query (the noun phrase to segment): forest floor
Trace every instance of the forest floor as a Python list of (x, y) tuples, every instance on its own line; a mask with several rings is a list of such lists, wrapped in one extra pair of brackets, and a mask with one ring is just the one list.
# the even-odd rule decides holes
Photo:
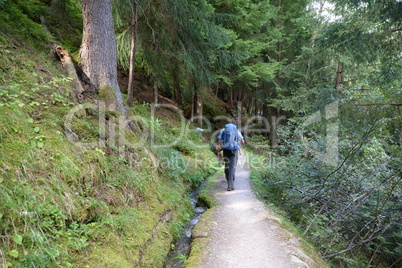
[(214, 183), (213, 194), (218, 204), (212, 210), (209, 216), (203, 217), (193, 233), (195, 240), (196, 246), (201, 248), (200, 253), (201, 257), (193, 267), (221, 268), (228, 267), (278, 268), (303, 267), (327, 267), (325, 263), (317, 257), (316, 252), (309, 252), (298, 237), (285, 228), (281, 219), (276, 216), (270, 209), (257, 199), (251, 188), (247, 156), (240, 155), (236, 172), (235, 190), (227, 192), (227, 184), (224, 176), (218, 177)]

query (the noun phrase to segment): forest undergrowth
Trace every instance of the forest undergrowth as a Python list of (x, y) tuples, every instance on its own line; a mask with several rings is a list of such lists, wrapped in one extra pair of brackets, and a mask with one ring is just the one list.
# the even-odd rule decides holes
[[(267, 166), (254, 168), (252, 174), (253, 183), (260, 197), (275, 207), (298, 228), (303, 236), (317, 247), (322, 257), (335, 267), (399, 267), (401, 263), (402, 246), (401, 221), (402, 198), (401, 186), (402, 158), (400, 146), (401, 116), (400, 110), (390, 106), (363, 106), (355, 103), (368, 101), (360, 96), (360, 100), (356, 101), (357, 96), (351, 95), (336, 103), (336, 117), (322, 123), (302, 124), (315, 114), (284, 124), (278, 129), (279, 141), (278, 147), (268, 153), (261, 154)], [(320, 109), (323, 115), (328, 106), (324, 106)]]
[[(72, 80), (52, 52), (56, 43), (68, 51), (77, 69), (95, 65), (79, 57), (84, 34), (83, 19), (88, 19), (81, 3), (92, 5), (94, 1), (0, 0), (0, 265), (7, 267), (160, 267), (193, 212), (187, 194), (207, 176), (216, 170), (216, 160), (207, 143), (216, 139), (216, 132), (229, 117), (236, 119), (250, 149), (262, 157), (264, 165), (251, 166), (255, 189), (261, 198), (274, 206), (300, 230), (300, 234), (318, 248), (323, 258), (336, 267), (398, 267), (402, 266), (401, 172), (402, 162), (401, 19), (402, 1), (330, 1), (283, 1), (271, 2), (263, 0), (227, 1), (198, 0), (152, 1), (103, 1), (114, 8), (95, 18), (107, 17), (115, 36), (98, 34), (87, 43), (105, 40), (117, 45), (117, 56), (109, 61), (93, 61), (103, 66), (117, 64), (119, 74), (111, 79), (122, 88), (99, 87), (96, 91), (84, 90), (83, 101), (72, 94)], [(116, 104), (128, 106), (125, 118), (116, 110), (106, 108), (105, 100), (116, 101), (121, 94)], [(131, 108), (131, 94), (137, 98)], [(156, 101), (164, 105), (149, 104)]]
[[(168, 252), (190, 219), (193, 212), (188, 195), (203, 179), (215, 170), (214, 158), (200, 133), (188, 123), (186, 130), (180, 129), (181, 119), (179, 115), (169, 110), (159, 109), (151, 117), (151, 105), (144, 103), (136, 103), (130, 112), (140, 118), (138, 126), (144, 136), (138, 137), (121, 121), (118, 114), (105, 112), (100, 109), (100, 100), (96, 98), (82, 106), (77, 106), (71, 100), (71, 82), (58, 62), (51, 57), (50, 47), (42, 46), (40, 51), (32, 44), (0, 34), (0, 63), (2, 67), (0, 97), (0, 266), (8, 267), (162, 267)], [(180, 133), (182, 139), (176, 140)]]

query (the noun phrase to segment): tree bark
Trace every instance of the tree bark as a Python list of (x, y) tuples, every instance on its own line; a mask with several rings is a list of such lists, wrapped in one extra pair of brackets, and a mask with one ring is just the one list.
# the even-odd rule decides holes
[[(82, 0), (83, 26), (83, 38), (80, 50), (80, 55), (82, 62), (83, 70), (97, 88), (109, 87), (113, 89), (115, 94), (114, 107), (107, 107), (112, 110), (120, 110), (125, 116), (125, 109), (123, 105), (122, 98), (117, 79), (117, 54), (116, 41), (113, 22), (111, 0)], [(107, 96), (111, 98), (114, 96)]]
[(256, 98), (255, 101), (255, 117), (260, 119), (258, 119), (258, 123), (261, 123), (261, 118), (258, 117), (260, 117), (260, 104)]
[(181, 106), (182, 102), (181, 90), (180, 86), (180, 82), (178, 72), (178, 67), (177, 69), (176, 67), (172, 69), (172, 75), (174, 91), (174, 95), (176, 103), (180, 106)]
[(134, 92), (135, 70), (135, 59), (136, 51), (137, 35), (138, 15), (138, 11), (137, 4), (135, 0), (133, 0), (133, 11), (132, 26), (131, 24), (132, 30), (131, 46), (130, 59), (129, 81), (128, 87), (128, 91), (127, 102), (128, 106), (132, 107), (133, 103), (134, 96)]
[(237, 124), (238, 128), (240, 128), (242, 123), (242, 117), (243, 103), (241, 99), (240, 98), (237, 102)]
[(402, 27), (394, 27), (396, 28), (392, 28), (391, 31), (392, 32), (397, 32), (402, 31)]
[(402, 103), (365, 103), (363, 104), (358, 104), (358, 106), (402, 106)]
[(286, 119), (285, 115), (280, 115), (280, 110), (276, 110), (275, 108), (270, 107), (265, 104), (263, 104), (263, 108), (262, 109), (263, 113), (263, 117), (269, 122), (270, 122), (270, 132), (265, 134), (265, 136), (270, 138), (270, 144), (273, 149), (275, 149), (276, 148), (278, 144), (277, 139), (277, 128), (280, 124), (281, 121)]
[[(309, 78), (311, 68), (312, 56), (310, 55), (308, 59), (307, 65), (305, 82), (307, 83), (307, 82)], [(322, 17), (321, 16), (323, 12), (325, 1), (319, 0), (321, 1), (318, 1), (319, 6), (318, 13), (318, 17)], [(313, 49), (314, 49), (317, 38), (317, 31), (319, 30), (315, 30), (312, 37), (311, 42), (310, 48)]]
[(73, 91), (74, 102), (77, 103), (83, 98), (82, 94), (85, 90), (83, 88), (79, 79), (73, 62), (67, 50), (60, 46), (57, 46), (54, 48), (54, 52), (60, 60), (62, 64), (63, 68), (66, 68), (70, 77), (72, 77), (73, 81), (73, 85), (74, 93)]
[(194, 91), (195, 89), (194, 98), (194, 114), (197, 119), (198, 124), (202, 129), (202, 116), (203, 112), (202, 108), (202, 97), (196, 85), (194, 85)]
[(229, 96), (230, 106), (232, 109), (234, 105), (233, 98), (233, 89), (231, 86), (229, 89)]
[(340, 88), (342, 84), (342, 71), (343, 73), (342, 66), (342, 62), (338, 61), (338, 65), (336, 79), (336, 83), (335, 88), (337, 93), (339, 94), (340, 92)]
[[(277, 19), (276, 24), (277, 22), (276, 28), (280, 31), (278, 32), (282, 32), (283, 23), (282, 20), (282, 0), (278, 0), (277, 4), (278, 6), (278, 12)], [(277, 62), (279, 62), (282, 60), (281, 55), (282, 49), (282, 45), (281, 41), (279, 41), (276, 43), (277, 57)], [(279, 78), (279, 71), (276, 76)]]
[(154, 85), (154, 104), (157, 104), (158, 102), (158, 83), (156, 78), (155, 76)]

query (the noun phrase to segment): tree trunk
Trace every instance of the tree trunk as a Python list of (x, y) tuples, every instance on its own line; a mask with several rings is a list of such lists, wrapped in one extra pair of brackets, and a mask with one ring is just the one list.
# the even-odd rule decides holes
[[(278, 3), (278, 12), (276, 24), (277, 24), (276, 27), (279, 31), (280, 32), (282, 32), (282, 28), (283, 24), (282, 19), (282, 0), (278, 0), (277, 5)], [(277, 62), (279, 62), (282, 60), (281, 56), (282, 48), (282, 44), (280, 40), (276, 43), (277, 57)], [(279, 73), (278, 71), (277, 76), (279, 79)]]
[(137, 33), (138, 17), (138, 12), (137, 5), (136, 1), (133, 1), (133, 11), (132, 26), (131, 24), (132, 30), (131, 46), (130, 59), (129, 81), (128, 87), (128, 91), (127, 102), (128, 106), (132, 107), (133, 103), (134, 96), (134, 92), (135, 70), (135, 61)]
[(198, 92), (198, 88), (195, 84), (194, 87), (194, 99), (193, 101), (194, 115), (197, 119), (198, 124), (202, 129), (202, 116), (203, 112), (202, 108), (202, 97), (199, 91)]
[(266, 132), (265, 136), (270, 138), (270, 144), (273, 149), (275, 149), (276, 148), (278, 144), (277, 139), (278, 135), (277, 134), (277, 128), (280, 124), (281, 121), (286, 119), (285, 115), (280, 115), (280, 110), (270, 107), (264, 104), (263, 105), (262, 111), (263, 113), (263, 117), (267, 120), (265, 121), (270, 122), (270, 127), (269, 134), (267, 133)]
[(193, 90), (192, 96), (191, 113), (191, 118), (194, 118), (195, 108), (195, 100), (194, 102), (195, 98), (195, 94)]
[(203, 103), (201, 94), (197, 94), (198, 98), (197, 99), (197, 112), (198, 122), (201, 128), (203, 127)]
[(232, 109), (234, 104), (233, 99), (233, 90), (231, 86), (229, 89), (229, 96), (230, 106)]
[[(270, 122), (269, 118), (270, 118), (269, 108), (266, 104), (262, 104), (262, 115), (264, 119), (268, 122)], [(269, 132), (264, 132), (262, 133), (265, 137), (269, 137)]]
[(74, 64), (67, 50), (60, 46), (56, 46), (54, 49), (54, 52), (60, 60), (62, 64), (63, 68), (66, 68), (70, 77), (72, 77), (73, 81), (73, 85), (74, 93), (73, 91), (74, 102), (77, 103), (83, 98), (82, 94), (85, 90), (82, 86), (77, 74)]
[(252, 115), (255, 109), (256, 109), (255, 102), (256, 104), (255, 99), (256, 98), (252, 97), (251, 98), (249, 101), (248, 110), (248, 114), (251, 115)]
[(155, 76), (154, 85), (154, 104), (157, 104), (158, 102), (158, 83), (156, 78)]
[(260, 118), (259, 117), (261, 116), (260, 111), (260, 104), (256, 98), (255, 100), (255, 117), (256, 117), (259, 118), (258, 120), (258, 123), (261, 123), (261, 118)]
[(274, 115), (271, 116), (271, 117), (270, 140), (270, 141), (272, 149), (276, 149), (277, 145), (278, 145), (277, 142), (277, 117)]
[[(307, 62), (306, 74), (305, 83), (308, 81), (311, 69), (312, 55), (310, 55)], [(319, 6), (318, 13), (318, 17), (321, 17), (323, 10), (325, 2), (326, 1), (321, 0), (319, 1), (318, 2)], [(317, 38), (317, 31), (319, 30), (315, 30), (312, 37), (311, 42), (310, 48), (312, 49), (316, 46), (315, 45)]]
[(336, 79), (336, 83), (335, 88), (337, 93), (339, 94), (340, 92), (340, 88), (342, 84), (342, 74), (343, 70), (342, 66), (342, 62), (338, 61), (338, 65)]
[(98, 88), (113, 88), (115, 96), (107, 96), (107, 98), (113, 98), (113, 103), (108, 104), (110, 110), (120, 110), (125, 116), (125, 109), (123, 105), (122, 98), (117, 79), (117, 56), (116, 41), (113, 22), (111, 0), (82, 0), (83, 26), (83, 38), (80, 50), (80, 55), (82, 62), (83, 70), (92, 82)]
[(241, 99), (240, 98), (237, 102), (237, 125), (239, 129), (241, 126), (242, 121), (242, 117), (243, 103)]
[(181, 106), (182, 102), (181, 90), (180, 86), (180, 82), (178, 72), (178, 68), (173, 68), (172, 71), (172, 75), (174, 91), (175, 100), (178, 105)]

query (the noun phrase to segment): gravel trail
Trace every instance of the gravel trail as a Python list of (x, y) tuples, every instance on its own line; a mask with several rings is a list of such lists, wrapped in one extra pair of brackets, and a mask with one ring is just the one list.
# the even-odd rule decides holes
[(227, 191), (227, 184), (223, 175), (216, 180), (215, 197), (218, 201), (218, 205), (213, 214), (212, 221), (208, 236), (210, 241), (205, 250), (207, 252), (203, 261), (201, 267), (212, 268), (239, 267), (244, 268), (250, 267), (259, 268), (324, 267), (317, 264), (306, 254), (297, 247), (300, 245), (299, 239), (291, 233), (281, 227), (281, 220), (273, 215), (265, 205), (257, 199), (251, 188), (247, 163), (247, 159), (244, 155), (240, 155), (236, 173), (235, 190), (231, 191)]

